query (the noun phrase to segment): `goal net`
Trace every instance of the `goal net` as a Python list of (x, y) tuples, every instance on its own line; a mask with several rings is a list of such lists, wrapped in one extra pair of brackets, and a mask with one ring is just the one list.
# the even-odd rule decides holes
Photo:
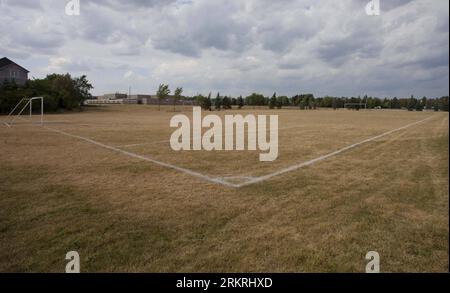
[[(9, 127), (11, 127), (19, 119), (26, 122), (31, 123), (38, 123), (43, 125), (44, 121), (44, 108), (43, 97), (33, 97), (31, 98), (22, 98), (11, 111), (7, 117), (6, 122), (3, 123)], [(33, 117), (33, 104), (39, 105), (39, 118), (37, 121)]]

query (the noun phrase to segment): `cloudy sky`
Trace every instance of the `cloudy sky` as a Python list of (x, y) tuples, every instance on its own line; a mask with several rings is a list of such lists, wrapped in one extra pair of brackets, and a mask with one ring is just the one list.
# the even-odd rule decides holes
[(362, 95), (406, 97), (410, 95), (435, 97), (449, 94), (449, 0), (380, 0), (381, 12), (379, 16), (368, 16), (364, 10), (368, 0), (297, 0), (165, 0), (80, 0), (80, 16), (66, 16), (65, 7), (69, 0), (0, 0), (0, 57), (6, 56), (30, 70), (33, 77), (39, 78), (53, 72), (77, 75), (86, 74), (95, 86), (94, 94), (120, 91), (127, 92), (130, 85), (133, 93), (154, 93), (159, 83), (169, 83), (172, 87), (183, 86), (186, 94), (217, 92), (232, 95), (246, 95), (252, 92), (284, 95), (311, 92), (318, 96), (328, 95), (343, 96)]

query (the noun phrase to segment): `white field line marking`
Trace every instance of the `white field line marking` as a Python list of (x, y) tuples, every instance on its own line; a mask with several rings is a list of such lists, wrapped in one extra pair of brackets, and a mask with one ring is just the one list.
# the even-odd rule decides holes
[(289, 172), (311, 165), (315, 163), (337, 155), (348, 150), (355, 148), (363, 144), (370, 142), (398, 131), (403, 130), (410, 127), (424, 122), (434, 117), (432, 116), (424, 119), (416, 122), (411, 123), (402, 127), (392, 130), (386, 132), (376, 136), (366, 139), (362, 141), (342, 148), (330, 153), (302, 163), (293, 165), (275, 172), (255, 178), (243, 183), (237, 184), (237, 188), (257, 183), (285, 173)]
[(162, 140), (158, 141), (155, 141), (139, 143), (123, 145), (119, 145), (115, 147), (122, 148), (131, 147), (145, 145), (150, 145), (154, 144), (170, 142), (170, 140)]
[(239, 184), (234, 184), (226, 181), (226, 178), (215, 178), (184, 168), (152, 159), (147, 157), (123, 150), (116, 147), (107, 145), (84, 137), (75, 135), (59, 130), (43, 126), (45, 129), (70, 137), (79, 139), (93, 144), (98, 146), (142, 160), (154, 163), (161, 166), (173, 169), (210, 182), (224, 185), (225, 186), (238, 188), (267, 180), (273, 177), (305, 167), (339, 154), (343, 152), (369, 142), (410, 127), (426, 121), (434, 117), (434, 115), (393, 130), (388, 131), (379, 135), (366, 139), (362, 141), (345, 147), (330, 153), (308, 161), (288, 167), (272, 173), (258, 177), (240, 176), (236, 176), (236, 178), (241, 177), (249, 180)]
[(194, 171), (167, 163), (159, 161), (140, 155), (134, 153), (119, 149), (116, 147), (107, 145), (88, 138), (76, 135), (71, 134), (60, 130), (43, 126), (46, 129), (66, 136), (79, 139), (110, 150), (129, 156), (135, 158), (150, 162), (161, 166), (176, 170), (190, 175), (204, 180), (210, 182), (220, 184), (231, 187), (237, 187), (236, 185), (223, 180), (219, 178), (213, 178)]
[[(166, 143), (171, 141), (169, 140), (162, 140), (158, 141), (155, 141), (139, 143), (134, 144), (120, 145), (119, 145), (115, 147), (122, 148), (132, 147), (144, 145), (149, 145), (161, 143)], [(305, 126), (292, 126), (288, 127), (284, 127), (278, 129), (280, 130), (284, 130), (288, 129), (304, 127)], [(201, 140), (202, 136), (198, 137), (194, 137), (193, 139), (200, 138)], [(247, 132), (250, 133), (254, 133), (257, 131), (250, 131), (252, 132)], [(234, 136), (234, 133), (231, 134)], [(227, 136), (232, 136), (230, 135), (229, 135)], [(225, 137), (227, 137), (226, 135)]]

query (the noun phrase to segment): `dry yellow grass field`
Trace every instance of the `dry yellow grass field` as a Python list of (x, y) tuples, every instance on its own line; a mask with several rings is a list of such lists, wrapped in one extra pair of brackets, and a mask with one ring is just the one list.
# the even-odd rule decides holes
[[(179, 272), (364, 272), (366, 263), (365, 254), (372, 249), (380, 253), (382, 272), (448, 272), (449, 181), (448, 176), (448, 113), (393, 111), (379, 111), (318, 110), (314, 111), (250, 109), (217, 112), (213, 114), (279, 114), (279, 157), (274, 162), (259, 162), (259, 151), (172, 151), (168, 141), (173, 130), (168, 125), (173, 114), (192, 115), (192, 108), (187, 107), (176, 113), (164, 108), (138, 105), (90, 107), (84, 112), (47, 115), (45, 127), (20, 122), (10, 128), (0, 125), (0, 272), (64, 272), (66, 251), (75, 250), (81, 254), (81, 271)], [(267, 175), (318, 157), (378, 135), (423, 120), (422, 122), (389, 134), (308, 166), (238, 188), (211, 182), (183, 172), (121, 153), (117, 149), (171, 165), (213, 178), (221, 178), (228, 182)]]

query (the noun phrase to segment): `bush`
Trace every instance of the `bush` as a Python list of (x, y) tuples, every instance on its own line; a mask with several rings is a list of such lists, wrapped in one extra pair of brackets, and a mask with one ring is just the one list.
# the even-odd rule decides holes
[(207, 97), (204, 96), (200, 94), (198, 94), (195, 98), (198, 104), (204, 110), (211, 110), (211, 108), (212, 104), (210, 95)]
[(245, 103), (250, 106), (260, 106), (267, 105), (267, 100), (262, 94), (254, 93), (245, 98)]
[(242, 97), (243, 96), (241, 96), (237, 98), (237, 104), (239, 109), (241, 109), (244, 105), (244, 101)]
[[(83, 101), (92, 97), (90, 91), (93, 87), (84, 76), (73, 78), (68, 74), (63, 75), (57, 74), (52, 74), (43, 79), (36, 79), (27, 81), (24, 86), (19, 86), (12, 82), (5, 80), (0, 87), (0, 113), (8, 113), (22, 98), (27, 97), (25, 98), (40, 96), (44, 97), (44, 108), (45, 112), (54, 112), (63, 109), (70, 110), (78, 108), (82, 105)], [(40, 110), (39, 107), (35, 107), (36, 110)]]
[(271, 99), (270, 97), (269, 103), (269, 107), (270, 109), (274, 109), (277, 105), (277, 98), (275, 92), (272, 97)]
[(223, 109), (232, 109), (232, 101), (229, 97), (225, 96), (222, 100), (222, 105)]

